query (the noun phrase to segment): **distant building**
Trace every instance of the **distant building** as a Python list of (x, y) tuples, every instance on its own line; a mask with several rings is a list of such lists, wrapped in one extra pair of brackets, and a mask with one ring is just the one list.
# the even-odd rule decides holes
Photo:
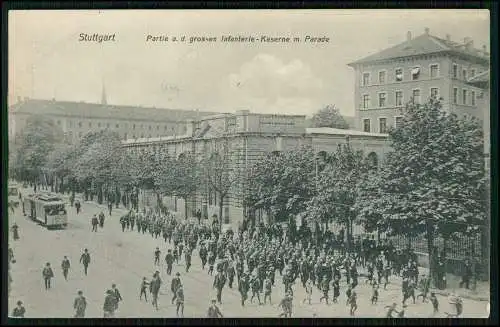
[(485, 90), (474, 82), (474, 78), (489, 70), (489, 54), (484, 45), (481, 50), (474, 48), (473, 40), (466, 37), (462, 43), (452, 42), (449, 35), (444, 39), (429, 34), (429, 29), (425, 29), (425, 33), (415, 38), (408, 32), (406, 41), (393, 47), (384, 50), (349, 64), (355, 71), (355, 129), (369, 132), (385, 132), (391, 126), (397, 126), (401, 116), (400, 110), (412, 97), (416, 103), (423, 103), (432, 96), (441, 97), (444, 110), (455, 113), (460, 116), (466, 114), (482, 119), (485, 111), (478, 101)]
[[(389, 150), (387, 139), (387, 134), (368, 133), (352, 130), (345, 130), (329, 128), (310, 128), (306, 126), (306, 117), (293, 115), (277, 115), (252, 113), (248, 111), (239, 111), (233, 114), (223, 114), (206, 117), (196, 121), (187, 121), (184, 135), (149, 139), (129, 140), (122, 141), (125, 148), (139, 155), (143, 151), (151, 151), (167, 153), (176, 158), (187, 153), (193, 154), (200, 160), (222, 151), (230, 154), (231, 168), (240, 172), (241, 180), (235, 181), (231, 188), (229, 195), (224, 201), (223, 218), (224, 223), (236, 224), (244, 218), (255, 214), (257, 221), (269, 218), (264, 211), (252, 212), (243, 202), (246, 189), (245, 180), (248, 175), (253, 164), (263, 156), (275, 152), (290, 150), (301, 145), (311, 145), (317, 152), (319, 157), (335, 151), (340, 144), (344, 144), (348, 141), (354, 148), (362, 150), (371, 161), (374, 166), (379, 166)], [(170, 198), (168, 206), (184, 215), (184, 208), (187, 208), (188, 217), (198, 210), (210, 218), (214, 214), (219, 215), (218, 206), (218, 195), (200, 180), (200, 187), (198, 193), (185, 203), (182, 199)]]
[(196, 119), (203, 116), (217, 114), (213, 112), (205, 112), (190, 110), (178, 110), (142, 107), (136, 106), (119, 106), (108, 104), (104, 88), (101, 103), (95, 103), (60, 101), (52, 100), (18, 99), (17, 103), (9, 107), (8, 119), (9, 137), (11, 141), (24, 127), (28, 118), (34, 115), (43, 115), (53, 120), (56, 125), (61, 127), (67, 138), (74, 141), (91, 131), (105, 129), (111, 130), (119, 134), (122, 139), (157, 137), (172, 135), (185, 134), (185, 119)]

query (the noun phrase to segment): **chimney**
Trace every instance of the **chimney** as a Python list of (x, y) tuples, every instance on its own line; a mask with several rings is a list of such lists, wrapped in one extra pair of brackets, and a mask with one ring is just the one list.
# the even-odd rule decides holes
[(451, 40), (451, 35), (450, 34), (446, 34), (446, 39), (449, 43)]
[(428, 35), (429, 35), (430, 30), (427, 26), (425, 29), (425, 34)]
[(408, 31), (407, 34), (407, 41), (411, 41), (412, 37), (412, 35), (410, 31)]

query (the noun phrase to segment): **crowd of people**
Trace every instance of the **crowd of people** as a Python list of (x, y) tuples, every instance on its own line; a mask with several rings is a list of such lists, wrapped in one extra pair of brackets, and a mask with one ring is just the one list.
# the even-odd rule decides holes
[[(167, 247), (164, 258), (159, 247), (153, 250), (153, 264), (160, 267), (165, 262), (167, 276), (172, 276), (173, 265), (183, 260), (186, 275), (193, 263), (193, 254), (197, 254), (201, 268), (213, 277), (213, 287), (216, 291), (216, 298), (212, 299), (207, 313), (207, 317), (223, 317), (218, 304), (222, 304), (225, 287), (239, 291), (242, 308), (249, 300), (252, 304), (255, 300), (261, 305), (272, 304), (277, 282), (280, 278), (285, 292), (278, 295), (281, 312), (278, 317), (292, 317), (296, 290), (302, 286), (306, 295), (301, 302), (311, 304), (314, 287), (321, 295), (318, 302), (338, 304), (345, 303), (351, 316), (355, 316), (358, 308), (359, 288), (370, 287), (371, 305), (378, 305), (379, 294), (386, 290), (393, 276), (402, 276), (401, 299), (386, 306), (387, 318), (404, 317), (408, 300), (430, 302), (433, 316), (439, 312), (439, 304), (435, 294), (431, 292), (429, 276), (419, 275), (417, 256), (410, 248), (396, 249), (390, 241), (377, 242), (374, 237), (356, 238), (346, 243), (343, 230), (334, 235), (318, 236), (303, 224), (298, 230), (293, 224), (250, 225), (245, 223), (236, 230), (221, 231), (219, 222), (215, 216), (211, 224), (206, 220), (190, 220), (178, 219), (167, 210), (144, 209), (138, 212), (131, 210), (119, 219), (122, 231), (129, 230), (158, 239), (162, 238)], [(147, 290), (151, 295), (152, 306), (158, 310), (158, 297), (163, 284), (159, 268), (150, 279), (142, 278), (139, 289), (139, 300), (148, 301)], [(171, 279), (172, 304), (176, 304), (177, 317), (184, 317), (184, 286), (179, 272)], [(107, 290), (103, 306), (104, 318), (113, 317), (122, 298), (114, 283), (111, 289)], [(86, 299), (80, 290), (74, 302), (75, 317), (85, 317)], [(41, 272), (47, 289), (51, 289), (50, 280), (54, 274), (48, 262)], [(92, 231), (104, 226), (104, 213), (91, 217)], [(457, 311), (447, 316), (460, 316), (462, 312), (462, 300), (454, 295), (451, 301)], [(90, 255), (85, 248), (80, 258), (86, 276), (90, 260)], [(70, 267), (69, 259), (64, 256), (61, 266), (65, 279)], [(26, 312), (17, 307), (12, 315)], [(341, 301), (342, 293), (345, 300)]]

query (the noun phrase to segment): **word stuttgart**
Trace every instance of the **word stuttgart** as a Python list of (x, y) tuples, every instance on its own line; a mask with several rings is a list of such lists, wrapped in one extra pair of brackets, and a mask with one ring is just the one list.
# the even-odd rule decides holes
[(79, 41), (82, 42), (82, 41), (93, 42), (101, 43), (104, 42), (113, 41), (114, 43), (115, 39), (116, 33), (110, 34), (103, 34), (93, 33), (95, 34), (80, 33), (79, 37)]

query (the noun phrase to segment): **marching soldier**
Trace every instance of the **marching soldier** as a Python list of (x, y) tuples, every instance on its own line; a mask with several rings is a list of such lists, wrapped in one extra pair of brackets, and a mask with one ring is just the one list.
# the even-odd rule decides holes
[(92, 232), (97, 232), (97, 228), (99, 223), (97, 216), (94, 214), (92, 218), (91, 217)]
[(261, 288), (260, 281), (256, 275), (254, 275), (251, 280), (251, 286), (252, 290), (251, 303), (253, 303), (253, 300), (256, 295), (258, 300), (259, 301), (259, 305), (262, 305), (260, 298), (260, 290)]
[(266, 299), (269, 298), (269, 302), (272, 306), (271, 298), (272, 286), (272, 282), (269, 276), (264, 280), (264, 304), (266, 304)]
[(173, 303), (177, 296), (177, 290), (182, 283), (180, 279), (180, 273), (177, 272), (176, 275), (177, 276), (173, 278), (171, 282), (171, 290), (173, 293), (174, 294), (171, 302)]
[(185, 252), (185, 256), (186, 272), (188, 272), (191, 265), (192, 249), (189, 247), (188, 247)]
[(226, 282), (226, 276), (221, 272), (223, 271), (218, 271), (214, 279), (213, 287), (216, 288), (217, 292), (217, 300), (219, 304), (222, 304), (221, 300), (222, 292), (224, 286)]
[(172, 269), (172, 267), (174, 259), (171, 249), (168, 249), (167, 255), (166, 255), (165, 259), (167, 266), (167, 274), (170, 275), (171, 275)]
[(242, 273), (239, 283), (239, 289), (241, 296), (241, 304), (243, 307), (246, 300), (248, 297), (248, 291), (250, 287), (248, 277), (248, 275), (244, 273)]
[(183, 317), (184, 307), (184, 293), (182, 284), (180, 284), (176, 291), (176, 313), (178, 318), (179, 316), (179, 309), (181, 309), (181, 317)]
[(70, 262), (66, 255), (65, 255), (61, 264), (61, 266), (65, 280), (67, 280), (68, 274), (68, 272), (70, 268)]
[(208, 251), (203, 242), (199, 250), (199, 254), (202, 264), (202, 268), (204, 271), (204, 268), (207, 262)]
[(105, 219), (105, 215), (102, 210), (99, 215), (99, 224), (100, 228), (103, 228)]
[(162, 281), (159, 275), (159, 271), (156, 271), (150, 283), (150, 291), (152, 295), (153, 299), (152, 301), (152, 305), (155, 306), (156, 310), (158, 310), (158, 298), (159, 292), (162, 282)]
[(160, 261), (160, 256), (161, 252), (157, 246), (156, 249), (154, 252), (154, 265), (159, 265)]

